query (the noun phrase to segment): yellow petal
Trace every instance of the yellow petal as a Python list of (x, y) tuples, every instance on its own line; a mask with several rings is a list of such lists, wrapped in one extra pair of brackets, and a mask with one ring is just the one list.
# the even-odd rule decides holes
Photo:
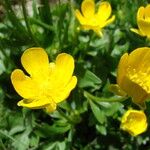
[(104, 23), (106, 24), (104, 25), (107, 25), (111, 23), (115, 20), (115, 16), (114, 15)]
[(142, 36), (146, 36), (144, 35), (143, 34), (140, 30), (132, 28), (130, 30), (133, 32)]
[(121, 122), (121, 126), (120, 126), (122, 130), (129, 132), (132, 136), (136, 136), (146, 131), (147, 127), (147, 120), (146, 116), (143, 111), (133, 110), (128, 110), (123, 116)]
[(75, 12), (75, 16), (76, 16), (81, 25), (86, 24), (87, 20), (87, 19), (83, 17), (79, 10), (76, 10)]
[(144, 101), (149, 97), (150, 91), (150, 79), (149, 81), (150, 75), (150, 48), (146, 47), (142, 47), (144, 48), (139, 48), (131, 52), (129, 55), (125, 54), (121, 57), (118, 68), (117, 82), (121, 88), (123, 90), (130, 96), (132, 97), (134, 103), (136, 103), (139, 105), (143, 105)]
[(138, 19), (138, 26), (140, 30), (143, 34), (144, 35), (148, 37), (150, 37), (150, 20)]
[(148, 19), (150, 19), (150, 4), (148, 4), (145, 9), (145, 17), (146, 21)]
[(150, 64), (150, 58), (149, 60), (150, 56), (150, 48), (146, 47), (141, 47), (143, 48), (138, 48), (133, 51), (129, 54), (128, 65), (132, 68), (137, 70), (141, 70), (145, 69), (147, 70)]
[(56, 70), (53, 77), (52, 77), (54, 81), (56, 86), (54, 87), (58, 87), (65, 86), (69, 82), (72, 76), (74, 69), (74, 60), (72, 56), (68, 54), (64, 53), (62, 53), (58, 55), (56, 59)]
[(110, 6), (109, 2), (101, 2), (98, 9), (98, 15), (100, 20), (104, 20), (105, 21), (110, 17), (112, 9), (111, 8), (111, 4)]
[(77, 79), (76, 76), (73, 76), (67, 85), (63, 88), (60, 87), (60, 89), (55, 89), (57, 90), (53, 91), (52, 97), (53, 95), (53, 100), (57, 103), (58, 103), (66, 99), (69, 95), (72, 90), (73, 89), (74, 89), (77, 83)]
[(94, 16), (95, 10), (95, 4), (94, 0), (84, 0), (82, 3), (81, 8), (82, 12), (84, 16), (84, 17), (88, 18), (92, 18)]
[(123, 80), (120, 86), (122, 90), (126, 92), (128, 95), (128, 96), (132, 97), (133, 102), (142, 107), (141, 105), (143, 105), (143, 104), (147, 98), (148, 96), (147, 92), (139, 85), (138, 84), (134, 82), (126, 76), (123, 78)]
[(140, 19), (144, 19), (145, 13), (145, 8), (143, 6), (139, 8), (137, 14), (137, 20)]
[(122, 86), (121, 85), (123, 81), (123, 79), (126, 73), (126, 69), (128, 64), (128, 55), (126, 52), (121, 58), (118, 66), (117, 77), (117, 83), (121, 88)]
[(47, 74), (48, 74), (49, 62), (47, 53), (43, 50), (45, 49), (34, 47), (36, 48), (30, 48), (26, 50), (25, 51), (22, 56), (21, 59), (22, 64), (25, 69), (31, 76), (32, 77), (37, 78), (35, 77), (44, 79)]
[(48, 105), (55, 106), (55, 104), (53, 100), (49, 97), (44, 97), (40, 99), (34, 99), (31, 101), (27, 101), (29, 100), (24, 99), (18, 102), (18, 106), (26, 107), (32, 109), (39, 109), (47, 107)]
[(24, 98), (28, 99), (32, 98), (36, 95), (37, 91), (37, 87), (35, 83), (33, 82), (31, 78), (25, 75), (22, 70), (17, 69), (13, 71), (11, 75), (11, 80), (14, 87), (18, 94)]

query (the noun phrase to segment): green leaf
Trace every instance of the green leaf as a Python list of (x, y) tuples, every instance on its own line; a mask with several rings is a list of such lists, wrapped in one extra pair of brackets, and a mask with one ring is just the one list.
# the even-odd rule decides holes
[(38, 136), (45, 137), (49, 137), (53, 135), (62, 134), (66, 132), (71, 128), (70, 124), (64, 123), (63, 125), (57, 124), (55, 124), (51, 126), (46, 123), (42, 123), (40, 126), (39, 124), (35, 130), (35, 132)]
[(96, 104), (90, 100), (89, 100), (92, 111), (94, 115), (98, 122), (102, 124), (106, 121), (106, 117), (104, 113), (97, 104)]
[(100, 78), (95, 75), (95, 74), (88, 70), (87, 69), (83, 77), (83, 78), (80, 79), (78, 85), (80, 88), (91, 87), (95, 89), (99, 89), (101, 86), (101, 82), (102, 82)]
[(107, 131), (105, 126), (100, 125), (96, 125), (96, 127), (97, 131), (101, 133), (103, 135), (107, 135)]

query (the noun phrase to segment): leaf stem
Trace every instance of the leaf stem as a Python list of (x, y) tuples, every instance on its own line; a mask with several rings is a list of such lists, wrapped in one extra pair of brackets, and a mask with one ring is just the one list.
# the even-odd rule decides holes
[(106, 102), (121, 102), (127, 99), (127, 97), (115, 96), (109, 98), (101, 97), (97, 97), (91, 94), (86, 91), (84, 91), (84, 96), (88, 99), (95, 100), (93, 101)]
[(62, 116), (71, 124), (75, 124), (75, 122), (68, 117), (58, 106), (57, 110), (60, 114)]
[(36, 39), (35, 39), (33, 35), (28, 21), (27, 14), (25, 6), (25, 1), (23, 0), (21, 0), (22, 4), (21, 2), (22, 6), (23, 14), (25, 21), (28, 32), (30, 35), (30, 36), (35, 43), (36, 45), (40, 45), (39, 44)]

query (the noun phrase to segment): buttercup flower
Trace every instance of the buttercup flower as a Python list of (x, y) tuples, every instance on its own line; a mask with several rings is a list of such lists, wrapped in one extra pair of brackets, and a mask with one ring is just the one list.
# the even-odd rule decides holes
[(82, 4), (81, 5), (81, 9), (82, 13), (78, 10), (75, 11), (75, 14), (80, 23), (82, 28), (85, 30), (90, 30), (90, 29), (97, 33), (100, 36), (102, 36), (102, 28), (106, 26), (114, 21), (115, 17), (114, 15), (110, 18), (109, 18), (111, 14), (112, 8), (111, 10), (111, 5), (107, 2), (101, 2), (98, 8), (98, 10), (99, 11), (95, 12), (95, 4), (94, 0), (83, 0)]
[[(117, 79), (117, 83), (119, 88), (127, 94), (128, 96), (132, 97), (133, 102), (139, 105), (140, 106), (144, 107), (144, 103), (146, 99), (150, 97), (150, 48), (146, 47), (141, 47), (143, 48), (138, 48), (133, 51), (129, 54), (125, 53), (121, 58), (118, 66)], [(119, 92), (122, 93), (124, 92)]]
[(146, 37), (150, 38), (150, 4), (145, 7), (143, 7), (143, 6), (138, 9), (137, 16), (137, 20), (138, 28), (140, 29), (133, 29), (133, 28), (130, 30), (142, 36), (148, 36)]
[(24, 99), (18, 102), (18, 106), (21, 106), (33, 109), (47, 108), (45, 109), (49, 112), (53, 112), (56, 108), (56, 104), (66, 99), (69, 95), (72, 89), (74, 89), (76, 85), (77, 81), (77, 80), (76, 76), (72, 76), (74, 69), (74, 60), (72, 56), (68, 54), (64, 53), (59, 54), (56, 59), (56, 60), (55, 64), (54, 62), (49, 63), (49, 61), (47, 53), (42, 48), (38, 48), (34, 47), (36, 48), (31, 48), (26, 50), (23, 54), (21, 58), (21, 62), (24, 68), (30, 76), (25, 75), (23, 71), (19, 69), (15, 69), (12, 73), (11, 76), (11, 80), (14, 87), (18, 94)]
[(144, 132), (145, 130), (146, 132), (147, 126), (147, 120), (146, 116), (143, 111), (135, 110), (128, 110), (123, 116), (121, 120), (121, 124), (120, 128), (125, 131), (129, 132), (132, 136), (136, 136)]

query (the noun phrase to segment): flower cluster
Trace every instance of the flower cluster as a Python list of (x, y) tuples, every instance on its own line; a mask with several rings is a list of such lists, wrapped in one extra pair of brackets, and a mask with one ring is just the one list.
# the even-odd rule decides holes
[[(21, 69), (16, 69), (12, 72), (11, 76), (11, 80), (14, 87), (17, 92), (22, 98), (22, 100), (18, 102), (18, 106), (26, 107), (32, 109), (46, 109), (47, 112), (53, 112), (56, 108), (57, 104), (64, 100), (68, 97), (70, 93), (75, 87), (77, 83), (77, 77), (73, 76), (74, 68), (74, 59), (71, 55), (64, 53), (59, 54), (56, 58), (55, 62), (49, 62), (48, 56), (44, 49), (36, 47), (25, 50), (21, 58), (21, 62), (28, 75), (26, 75)], [(145, 102), (150, 96), (150, 48), (146, 47), (141, 47), (143, 48), (138, 48), (131, 52), (130, 54), (126, 53), (121, 57), (118, 67), (117, 76), (117, 83), (114, 87), (117, 94), (124, 97), (131, 97), (133, 102), (138, 105), (142, 109), (146, 109)], [(81, 25), (81, 28), (85, 30), (92, 30), (102, 37), (102, 29), (106, 26), (111, 23), (115, 20), (115, 15), (111, 16), (112, 10), (110, 3), (104, 1), (99, 3), (97, 11), (96, 10), (96, 5), (94, 0), (83, 0), (81, 7), (81, 12), (78, 10), (75, 11), (75, 15)], [(121, 120), (121, 129), (129, 132), (132, 136), (136, 136), (144, 132), (147, 128), (147, 119), (145, 114), (143, 110), (139, 110), (129, 109), (123, 116)], [(130, 30), (142, 36), (146, 36), (150, 39), (150, 4), (145, 7), (140, 7), (137, 13), (137, 19), (138, 29), (132, 29)]]

